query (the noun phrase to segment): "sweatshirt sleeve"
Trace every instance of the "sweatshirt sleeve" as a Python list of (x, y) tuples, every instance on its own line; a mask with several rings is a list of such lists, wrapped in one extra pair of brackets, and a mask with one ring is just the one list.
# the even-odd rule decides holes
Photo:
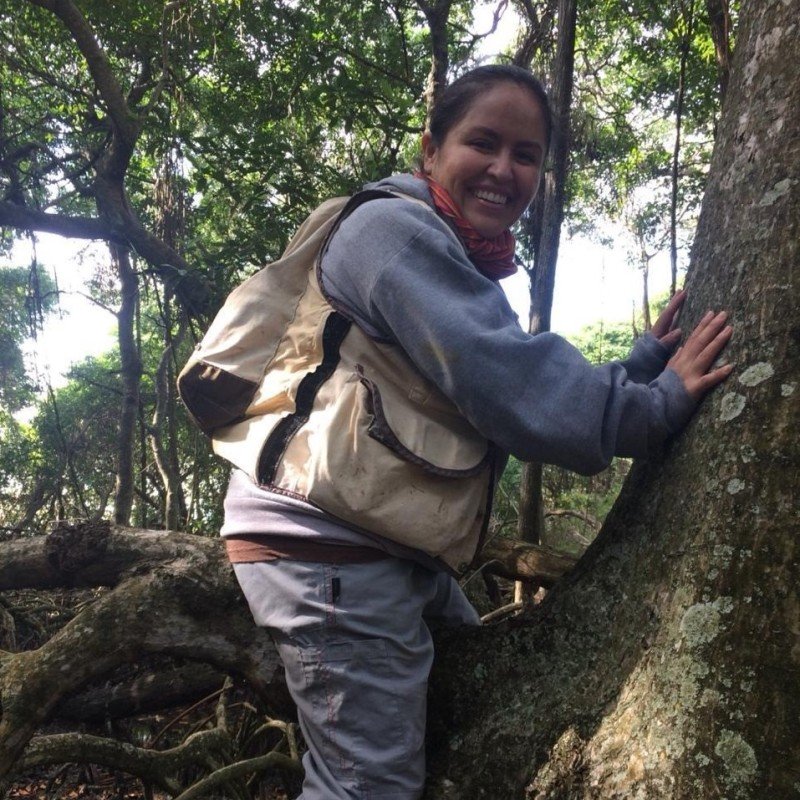
[(593, 366), (568, 342), (552, 332), (532, 336), (522, 330), (500, 286), (479, 273), (466, 257), (460, 244), (420, 205), (400, 199), (375, 199), (357, 208), (342, 224), (331, 240), (321, 262), (325, 289), (369, 335), (399, 345), (421, 372), (439, 387), (481, 434), (521, 459), (557, 464), (587, 475), (605, 468), (615, 455), (641, 457), (685, 424), (695, 407), (677, 374), (666, 369), (648, 384), (632, 381), (622, 362)]
[(671, 353), (649, 330), (636, 339), (629, 357), (621, 363), (626, 371), (629, 379), (637, 383), (648, 383), (657, 378), (664, 369)]

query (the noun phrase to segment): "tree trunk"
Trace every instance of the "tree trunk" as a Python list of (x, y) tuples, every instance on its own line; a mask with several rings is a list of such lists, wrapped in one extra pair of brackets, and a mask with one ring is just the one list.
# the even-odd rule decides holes
[(526, 620), (441, 640), (433, 681), (429, 798), (534, 798), (541, 800), (644, 798), (756, 800), (797, 797), (797, 770), (800, 763), (800, 649), (796, 646), (800, 608), (796, 518), (800, 451), (795, 433), (800, 427), (800, 340), (798, 336), (800, 209), (800, 78), (788, 54), (800, 50), (800, 0), (778, 3), (751, 1), (744, 5), (732, 77), (695, 244), (684, 328), (697, 320), (707, 307), (729, 306), (736, 328), (729, 355), (738, 368), (727, 384), (708, 398), (688, 430), (660, 457), (636, 466), (600, 535), (574, 570)]
[(166, 529), (179, 530), (185, 527), (186, 508), (179, 469), (173, 454), (172, 439), (173, 431), (168, 431), (169, 412), (168, 408), (175, 381), (169, 379), (173, 376), (170, 367), (173, 356), (172, 345), (168, 345), (163, 352), (156, 374), (155, 385), (156, 403), (150, 433), (150, 439), (154, 460), (163, 484), (164, 494), (164, 520)]
[(448, 31), (448, 22), (452, 0), (434, 0), (430, 3), (425, 0), (417, 0), (417, 4), (425, 16), (429, 28), (431, 40), (431, 66), (425, 91), (426, 109), (426, 125), (437, 102), (447, 82), (447, 73), (449, 66)]
[(120, 278), (122, 302), (118, 314), (118, 335), (121, 365), (122, 401), (118, 439), (117, 466), (114, 506), (114, 519), (117, 524), (130, 525), (134, 490), (134, 445), (139, 405), (139, 387), (142, 370), (134, 329), (134, 325), (138, 295), (138, 279), (132, 267), (128, 250), (114, 245), (109, 245)]
[(652, 329), (652, 322), (649, 295), (649, 270), (650, 258), (646, 252), (644, 246), (642, 246), (642, 303), (643, 325), (644, 332)]
[(729, 82), (732, 51), (730, 42), (731, 36), (731, 24), (729, 6), (729, 0), (706, 0), (706, 6), (713, 43), (714, 41), (718, 73), (718, 80), (720, 92), (720, 106), (724, 103)]
[[(537, 203), (528, 218), (529, 225), (528, 236), (533, 239), (534, 268), (531, 272), (531, 309), (528, 330), (534, 334), (550, 330), (550, 325), (555, 276), (566, 195), (566, 185), (570, 139), (570, 114), (572, 95), (577, 7), (577, 0), (559, 0), (557, 16), (558, 36), (551, 76), (552, 86), (550, 94), (553, 122), (553, 128), (550, 147), (550, 169), (546, 172)], [(534, 543), (542, 541), (544, 532), (544, 512), (542, 494), (542, 466), (538, 464), (525, 464), (522, 469), (518, 533), (519, 539)]]
[[(681, 3), (679, 16), (676, 24), (680, 26), (682, 33), (680, 48), (680, 60), (679, 77), (675, 100), (675, 132), (671, 170), (670, 213), (670, 254), (671, 276), (670, 297), (677, 292), (677, 226), (679, 186), (679, 173), (683, 115), (686, 91), (686, 74), (688, 58), (694, 34), (694, 0), (689, 0), (688, 5)], [(649, 318), (649, 306), (645, 306), (645, 313)]]

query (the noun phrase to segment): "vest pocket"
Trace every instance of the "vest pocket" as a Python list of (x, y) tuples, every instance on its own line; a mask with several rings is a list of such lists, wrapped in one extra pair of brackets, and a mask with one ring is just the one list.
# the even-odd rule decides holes
[(366, 366), (337, 369), (331, 379), (322, 384), (307, 422), (290, 440), (272, 481), (272, 487), (304, 498), (344, 522), (443, 559), (453, 569), (472, 559), (485, 519), (492, 471), (490, 446), (444, 397), (433, 392), (422, 405), (409, 398), (411, 385), (367, 375)]
[(444, 413), (433, 405), (416, 406), (415, 402), (392, 385), (387, 385), (382, 391), (374, 381), (367, 377), (362, 364), (355, 364), (355, 372), (365, 391), (363, 405), (369, 420), (367, 432), (371, 438), (387, 447), (400, 458), (421, 468), (427, 473), (441, 477), (463, 478), (478, 475), (488, 466), (491, 455), (488, 443), (459, 416)]

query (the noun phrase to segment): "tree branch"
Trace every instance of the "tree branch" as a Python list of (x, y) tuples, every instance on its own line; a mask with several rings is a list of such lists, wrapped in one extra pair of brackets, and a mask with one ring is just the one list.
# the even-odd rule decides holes
[[(0, 227), (6, 227), (52, 233), (70, 238), (90, 240), (103, 240), (130, 247), (152, 266), (159, 278), (175, 292), (189, 313), (196, 315), (205, 311), (211, 293), (205, 282), (178, 253), (145, 229), (128, 209), (128, 213), (118, 215), (114, 220), (83, 218), (47, 213), (6, 201), (0, 201)], [(102, 207), (109, 208), (115, 205), (112, 201)]]
[(530, 581), (548, 589), (575, 565), (578, 559), (573, 556), (557, 552), (541, 545), (530, 544), (507, 538), (499, 538), (484, 546), (479, 559), (486, 563), (485, 571), (509, 579)]
[(28, 0), (28, 2), (49, 11), (60, 19), (71, 35), (85, 59), (92, 78), (121, 137), (129, 154), (133, 150), (141, 128), (141, 120), (131, 112), (121, 87), (115, 77), (108, 57), (97, 41), (89, 24), (72, 0)]
[(115, 241), (123, 245), (126, 241), (124, 236), (114, 233), (104, 221), (94, 218), (83, 218), (47, 213), (6, 201), (0, 201), (0, 227), (7, 227), (51, 233), (77, 239)]

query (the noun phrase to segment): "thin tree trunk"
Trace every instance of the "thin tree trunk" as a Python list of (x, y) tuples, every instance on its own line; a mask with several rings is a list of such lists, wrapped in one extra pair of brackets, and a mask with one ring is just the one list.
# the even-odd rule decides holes
[(39, 510), (45, 506), (49, 499), (47, 491), (47, 481), (43, 475), (39, 474), (36, 478), (34, 485), (25, 503), (25, 509), (21, 517), (14, 521), (10, 527), (14, 532), (27, 532), (31, 526)]
[(452, 0), (436, 0), (432, 3), (421, 0), (417, 0), (417, 4), (423, 12), (429, 27), (431, 39), (431, 66), (425, 92), (426, 108), (426, 122), (430, 119), (431, 113), (437, 102), (441, 93), (447, 82), (447, 73), (449, 66), (449, 57), (447, 29)]
[(729, 83), (732, 56), (731, 39), (731, 24), (729, 6), (729, 0), (706, 0), (706, 7), (708, 14), (710, 29), (714, 44), (718, 71), (718, 80), (720, 92), (720, 106), (724, 105)]
[(114, 502), (114, 521), (120, 525), (130, 525), (134, 490), (134, 444), (139, 403), (139, 388), (142, 371), (142, 366), (136, 344), (134, 325), (138, 295), (138, 279), (132, 267), (128, 250), (113, 244), (109, 246), (119, 274), (121, 283), (121, 305), (118, 314), (118, 331), (121, 365), (122, 400), (118, 438), (117, 473)]
[(178, 448), (178, 426), (176, 368), (176, 353), (188, 330), (188, 324), (186, 315), (182, 315), (176, 335), (172, 336), (168, 332), (171, 355), (169, 363), (166, 384), (167, 393), (166, 406), (166, 426), (167, 446), (166, 451), (167, 461), (175, 494), (178, 519), (173, 529), (181, 530), (185, 529), (188, 519), (188, 508), (182, 478), (181, 460)]
[[(528, 233), (533, 235), (534, 268), (531, 274), (531, 297), (530, 332), (534, 334), (550, 330), (551, 314), (556, 268), (566, 196), (566, 184), (570, 138), (570, 114), (572, 95), (577, 7), (577, 0), (559, 0), (557, 18), (558, 34), (555, 56), (551, 74), (552, 86), (550, 94), (553, 118), (551, 145), (550, 168), (545, 175), (537, 203), (540, 209), (534, 208), (526, 220), (530, 226)], [(537, 464), (524, 464), (522, 472), (518, 535), (524, 542), (541, 543), (544, 531), (544, 513), (542, 495), (542, 466)]]
[[(145, 414), (143, 404), (139, 403), (137, 415), (137, 430), (139, 449), (139, 499), (137, 503), (137, 523), (140, 528), (147, 528), (148, 522), (147, 485), (148, 481), (147, 466), (147, 428), (145, 420)], [(137, 299), (135, 323), (137, 352), (141, 352), (141, 295)]]
[[(670, 249), (671, 283), (670, 295), (675, 295), (677, 287), (677, 219), (679, 176), (683, 114), (685, 100), (687, 63), (694, 30), (694, 0), (688, 0), (688, 4), (681, 3), (681, 18), (677, 23), (685, 26), (680, 51), (680, 63), (678, 85), (676, 93), (675, 116), (675, 135), (671, 171), (670, 232)], [(647, 325), (648, 331), (651, 326)]]
[(170, 363), (172, 356), (172, 347), (167, 347), (162, 354), (157, 371), (155, 384), (156, 394), (156, 402), (150, 435), (152, 451), (164, 488), (164, 526), (170, 530), (178, 530), (185, 515), (185, 504), (179, 475), (171, 462), (168, 450), (164, 445), (163, 433), (166, 427), (167, 408), (169, 392)]
[[(62, 424), (56, 397), (51, 386), (48, 386), (49, 399), (52, 406), (55, 424), (64, 455), (65, 462), (69, 479), (69, 483), (77, 501), (79, 513), (88, 520), (92, 515), (85, 499), (82, 486), (77, 474), (74, 463), (73, 442), (68, 440)], [(61, 485), (57, 489), (58, 509), (58, 518), (62, 519), (66, 517), (66, 512), (61, 495)]]
[(644, 331), (648, 331), (652, 329), (652, 322), (650, 309), (649, 292), (649, 268), (650, 260), (643, 247), (642, 258), (643, 262), (642, 271), (642, 295), (643, 327)]

